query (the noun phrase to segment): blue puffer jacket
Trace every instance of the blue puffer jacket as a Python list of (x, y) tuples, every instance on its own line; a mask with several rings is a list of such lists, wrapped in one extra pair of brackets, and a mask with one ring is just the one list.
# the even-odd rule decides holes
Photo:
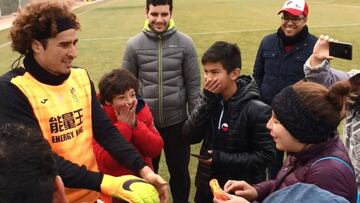
[(318, 38), (310, 34), (301, 43), (295, 44), (293, 49), (289, 52), (285, 54), (283, 42), (276, 33), (274, 33), (264, 37), (259, 47), (253, 71), (253, 76), (261, 92), (262, 101), (270, 105), (274, 96), (284, 88), (295, 83), (304, 78), (303, 66), (308, 57), (312, 54), (313, 48)]

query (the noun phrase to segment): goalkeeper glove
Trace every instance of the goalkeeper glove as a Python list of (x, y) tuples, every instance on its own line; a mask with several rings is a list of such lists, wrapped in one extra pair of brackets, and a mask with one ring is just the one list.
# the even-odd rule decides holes
[(101, 191), (102, 193), (115, 198), (126, 201), (130, 203), (160, 203), (159, 195), (157, 191), (154, 186), (142, 179), (138, 177), (131, 175), (127, 175), (116, 177), (104, 174), (103, 179), (101, 185)]

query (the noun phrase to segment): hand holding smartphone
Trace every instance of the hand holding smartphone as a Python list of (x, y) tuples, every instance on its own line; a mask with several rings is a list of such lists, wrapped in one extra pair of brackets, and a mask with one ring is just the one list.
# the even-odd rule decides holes
[(329, 55), (333, 57), (345, 59), (350, 60), (352, 60), (352, 44), (349, 43), (339, 42), (330, 41), (329, 44)]

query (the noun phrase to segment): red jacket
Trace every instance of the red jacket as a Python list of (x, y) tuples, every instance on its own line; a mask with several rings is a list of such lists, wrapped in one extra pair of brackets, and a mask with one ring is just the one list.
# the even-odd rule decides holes
[[(141, 98), (138, 98), (138, 103), (136, 111), (137, 126), (133, 129), (129, 124), (117, 121), (113, 108), (109, 105), (104, 104), (103, 107), (104, 110), (115, 126), (121, 133), (140, 153), (148, 166), (152, 168), (152, 159), (160, 155), (164, 144), (162, 139), (159, 133), (153, 124), (153, 118), (149, 108)], [(134, 173), (127, 169), (112, 158), (110, 154), (105, 150), (94, 140), (93, 145), (94, 154), (95, 154), (99, 170), (103, 173), (115, 176), (118, 176), (132, 174), (134, 175)]]

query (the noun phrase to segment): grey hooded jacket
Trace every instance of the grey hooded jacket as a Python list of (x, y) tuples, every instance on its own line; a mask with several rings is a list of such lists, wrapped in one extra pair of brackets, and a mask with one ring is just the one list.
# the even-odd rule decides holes
[[(350, 158), (355, 170), (357, 186), (358, 191), (360, 191), (360, 110), (358, 105), (356, 105), (348, 110), (345, 123), (344, 135), (345, 139), (345, 145), (348, 150)], [(337, 81), (342, 80), (346, 80), (355, 75), (356, 74), (360, 73), (360, 70), (352, 70), (349, 72), (345, 72), (332, 68), (331, 67), (329, 61), (325, 60), (316, 67), (310, 68), (309, 62), (306, 62), (304, 66), (305, 78), (310, 81), (316, 82), (322, 84), (327, 87), (329, 87)]]
[(150, 107), (156, 127), (162, 128), (177, 124), (187, 119), (188, 111), (191, 112), (199, 95), (200, 87), (200, 82), (199, 67), (196, 52), (191, 38), (175, 29), (173, 20), (171, 20), (169, 27), (165, 32), (159, 34), (155, 33), (150, 30), (148, 21), (145, 22), (145, 27), (142, 32), (133, 37), (128, 41), (123, 60), (122, 67), (129, 70), (139, 79), (141, 87), (140, 92), (147, 103)]

